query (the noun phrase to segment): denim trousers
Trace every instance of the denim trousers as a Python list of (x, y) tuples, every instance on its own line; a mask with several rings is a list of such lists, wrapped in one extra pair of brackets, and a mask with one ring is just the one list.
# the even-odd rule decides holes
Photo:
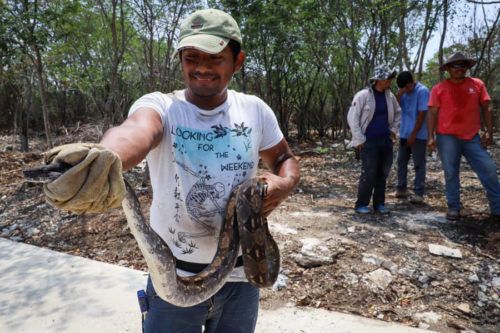
[(400, 139), (400, 143), (398, 151), (397, 166), (398, 164), (397, 173), (397, 190), (403, 192), (407, 191), (407, 182), (408, 164), (410, 157), (412, 158), (415, 172), (414, 187), (414, 192), (416, 195), (423, 196), (425, 191), (426, 163), (426, 150), (427, 142), (426, 140), (416, 139), (414, 144), (412, 146), (408, 146), (407, 139)]
[(254, 332), (257, 320), (259, 303), (259, 289), (254, 287), (249, 282), (228, 282), (213, 296), (207, 300), (195, 306), (183, 308), (171, 304), (162, 300), (156, 293), (149, 277), (146, 291), (149, 308), (144, 323), (144, 333), (151, 333), (250, 333)]
[(376, 208), (380, 205), (385, 203), (385, 195), (386, 181), (392, 165), (393, 157), (393, 143), (389, 136), (381, 138), (371, 138), (366, 141), (361, 152), (362, 168), (358, 186), (357, 200), (355, 206), (357, 208), (369, 205), (373, 193), (373, 207)]
[(495, 165), (493, 160), (487, 151), (482, 147), (479, 135), (475, 135), (471, 140), (463, 140), (451, 135), (437, 135), (437, 143), (439, 155), (443, 166), (445, 178), (445, 186), (448, 209), (460, 210), (461, 206), (460, 199), (460, 179), (459, 175), (461, 156), (464, 156), (471, 167), (478, 177), (483, 187), (486, 191), (491, 213), (496, 215), (500, 215), (500, 185)]

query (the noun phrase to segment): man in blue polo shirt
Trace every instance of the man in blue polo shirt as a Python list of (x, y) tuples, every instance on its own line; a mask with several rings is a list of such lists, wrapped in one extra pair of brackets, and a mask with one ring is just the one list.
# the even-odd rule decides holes
[(415, 82), (412, 73), (408, 71), (403, 71), (398, 75), (396, 80), (399, 89), (396, 95), (402, 110), (402, 115), (400, 127), (400, 142), (397, 161), (398, 165), (397, 177), (398, 175), (396, 197), (405, 199), (408, 195), (407, 190), (407, 178), (408, 164), (410, 157), (412, 157), (415, 171), (414, 189), (414, 193), (410, 198), (410, 202), (418, 204), (423, 202), (423, 198), (425, 189), (426, 163), (427, 130), (425, 118), (428, 109), (429, 89), (419, 82)]

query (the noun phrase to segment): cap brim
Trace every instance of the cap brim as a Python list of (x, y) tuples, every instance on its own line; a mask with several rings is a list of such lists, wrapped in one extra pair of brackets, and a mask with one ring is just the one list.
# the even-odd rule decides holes
[(217, 36), (205, 34), (197, 34), (186, 37), (181, 40), (177, 46), (176, 53), (183, 49), (190, 48), (194, 48), (210, 54), (217, 54), (223, 51), (228, 44), (230, 39)]
[(439, 69), (441, 71), (445, 71), (447, 66), (455, 62), (466, 62), (467, 64), (467, 69), (469, 69), (476, 65), (477, 61), (476, 61), (472, 59), (465, 59), (461, 60), (458, 60), (450, 62), (448, 62), (442, 65)]

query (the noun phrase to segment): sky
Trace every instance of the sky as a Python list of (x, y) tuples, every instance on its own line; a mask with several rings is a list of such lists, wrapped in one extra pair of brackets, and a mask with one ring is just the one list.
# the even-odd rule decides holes
[[(451, 45), (459, 40), (460, 36), (457, 37), (457, 34), (452, 34), (452, 31), (459, 29), (464, 23), (463, 15), (457, 14), (448, 23), (447, 36), (444, 43), (444, 48)], [(439, 49), (440, 38), (443, 27), (440, 23), (438, 29), (434, 34), (429, 41), (424, 58), (425, 63), (426, 62), (431, 59)], [(455, 6), (458, 13), (466, 13), (466, 17), (465, 22), (467, 23), (471, 22), (473, 15), (473, 10), (474, 4), (468, 2), (464, 0), (459, 0)], [(491, 4), (485, 6), (486, 13), (489, 19), (492, 20), (496, 17), (497, 13), (500, 9), (500, 4)], [(476, 11), (477, 20), (483, 22), (483, 13), (481, 8), (477, 5)], [(485, 3), (493, 1), (488, 0), (484, 0)]]

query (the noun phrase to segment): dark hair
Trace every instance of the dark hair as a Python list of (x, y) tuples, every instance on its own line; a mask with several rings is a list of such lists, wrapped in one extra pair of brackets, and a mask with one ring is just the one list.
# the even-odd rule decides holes
[(233, 60), (236, 61), (237, 57), (241, 51), (241, 44), (238, 42), (232, 39), (230, 39), (228, 45), (231, 49), (233, 56)]
[(404, 88), (407, 84), (415, 82), (414, 81), (413, 76), (411, 72), (407, 71), (404, 71), (398, 74), (396, 81), (399, 88)]

